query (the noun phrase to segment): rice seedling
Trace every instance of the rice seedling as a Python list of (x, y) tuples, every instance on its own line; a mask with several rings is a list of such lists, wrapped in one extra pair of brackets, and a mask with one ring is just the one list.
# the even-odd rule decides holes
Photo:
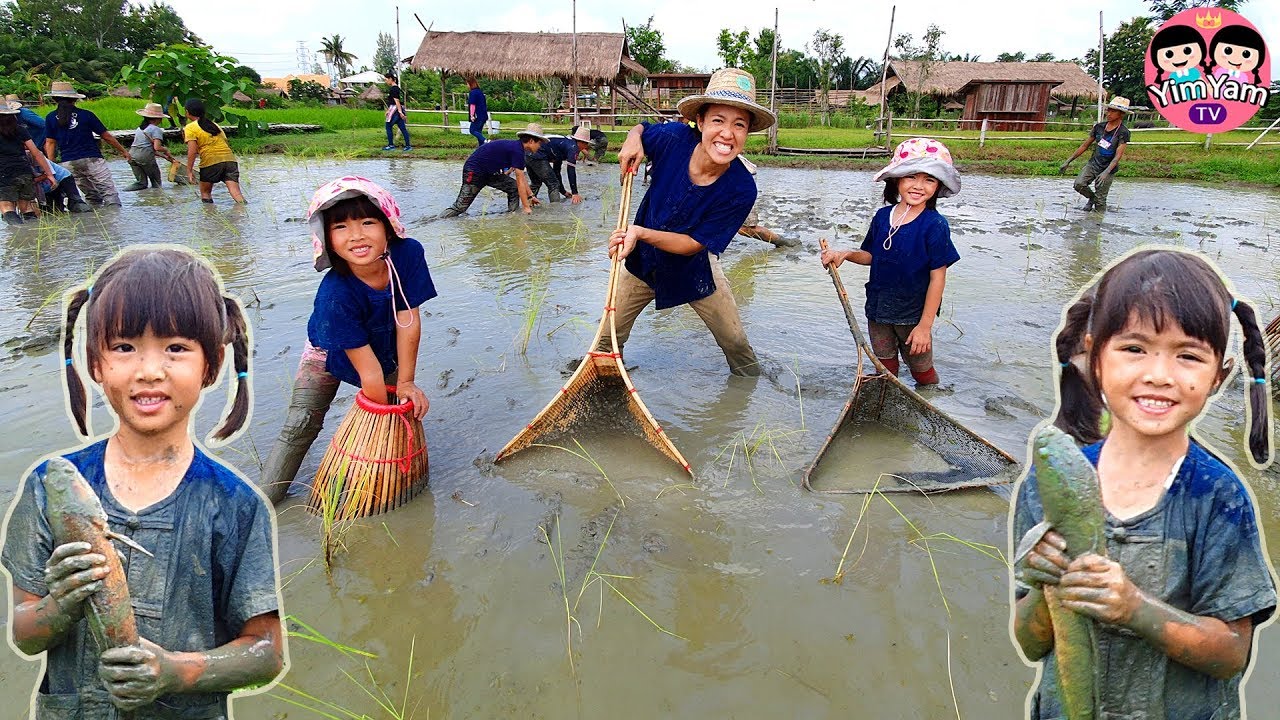
[(779, 471), (786, 468), (777, 445), (787, 442), (794, 442), (793, 438), (804, 433), (805, 429), (789, 430), (772, 427), (765, 421), (760, 420), (750, 432), (740, 430), (717, 455), (713, 462), (718, 463), (728, 453), (726, 473), (722, 487), (726, 487), (733, 474), (733, 469), (740, 452), (752, 483), (758, 492), (764, 494), (757, 473), (759, 461), (772, 457)]
[[(289, 636), (307, 640), (341, 652), (345, 656), (357, 655), (364, 658), (363, 665), (368, 682), (342, 667), (339, 671), (360, 691), (373, 701), (380, 711), (378, 719), (385, 718), (389, 720), (409, 720), (416, 716), (417, 704), (412, 708), (408, 707), (409, 690), (412, 685), (414, 657), (416, 653), (416, 634), (412, 639), (404, 683), (404, 692), (398, 703), (389, 695), (383, 685), (374, 674), (367, 658), (377, 658), (374, 654), (334, 642), (290, 615), (293, 621), (305, 628), (307, 632), (301, 633), (290, 630)], [(292, 695), (270, 692), (269, 696), (329, 720), (376, 720), (365, 712), (357, 712), (336, 702), (323, 699), (301, 689), (282, 682), (276, 687)], [(426, 717), (430, 718), (429, 708)]]
[(618, 498), (622, 507), (625, 508), (626, 498), (617, 488), (612, 482), (603, 468), (585, 449), (581, 443), (575, 438), (573, 438), (574, 444), (578, 447), (578, 452), (563, 446), (550, 444), (534, 443), (530, 446), (537, 447), (544, 447), (557, 449), (568, 453), (591, 464), (601, 476)]
[(516, 340), (516, 349), (521, 356), (526, 355), (530, 340), (538, 324), (549, 291), (550, 259), (547, 259), (544, 265), (532, 273), (526, 293), (526, 302), (522, 314), (521, 328)]
[(333, 560), (339, 550), (345, 550), (345, 536), (355, 524), (355, 519), (340, 520), (337, 516), (344, 490), (351, 479), (348, 474), (350, 458), (344, 454), (336, 476), (332, 484), (331, 491), (321, 496), (321, 516), (322, 528), (321, 533), (322, 555), (327, 573), (332, 574)]

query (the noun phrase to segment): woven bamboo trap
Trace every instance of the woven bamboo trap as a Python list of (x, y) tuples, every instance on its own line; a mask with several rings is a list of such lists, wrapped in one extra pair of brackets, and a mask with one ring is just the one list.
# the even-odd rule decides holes
[[(690, 466), (643, 403), (625, 368), (616, 335), (615, 299), (622, 262), (615, 256), (612, 261), (604, 311), (587, 353), (570, 378), (531, 422), (500, 450), (494, 461), (499, 462), (530, 446), (550, 444), (566, 437), (576, 428), (613, 429), (623, 427), (643, 435), (647, 442), (690, 474)], [(633, 175), (628, 172), (623, 179), (617, 229), (624, 230), (629, 224)], [(611, 350), (603, 352), (595, 350), (607, 333)]]
[(1273, 396), (1280, 401), (1280, 314), (1265, 327), (1264, 335), (1268, 351), (1269, 373), (1271, 380), (1271, 387)]
[[(332, 513), (334, 520), (341, 521), (386, 512), (409, 500), (426, 487), (428, 480), (428, 457), (423, 424), (413, 417), (414, 404), (385, 405), (370, 401), (361, 390), (338, 428), (320, 465), (311, 489), (308, 506), (319, 514)], [(394, 388), (388, 388), (389, 397), (394, 398)]]
[[(874, 488), (880, 492), (937, 492), (1010, 483), (1016, 477), (1017, 465), (1015, 459), (931, 404), (885, 368), (869, 347), (849, 303), (848, 297), (836, 268), (827, 266), (856, 345), (856, 377), (853, 389), (834, 427), (803, 477), (804, 488), (817, 492), (845, 494), (867, 493)], [(851, 442), (845, 438), (836, 441), (837, 435), (858, 434), (853, 441), (875, 442), (870, 437), (887, 429), (892, 435), (904, 437), (940, 458), (936, 464), (945, 464), (946, 469), (924, 471), (910, 467), (873, 467), (858, 473), (856, 468), (826, 468), (821, 476), (861, 475), (859, 487), (815, 487), (813, 481), (816, 471), (835, 442)], [(870, 372), (864, 372), (864, 362), (870, 365)]]

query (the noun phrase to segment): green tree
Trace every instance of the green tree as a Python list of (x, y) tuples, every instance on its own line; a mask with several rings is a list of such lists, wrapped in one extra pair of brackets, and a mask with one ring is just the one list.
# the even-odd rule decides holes
[(1247, 0), (1148, 0), (1152, 15), (1152, 19), (1161, 24), (1181, 11), (1196, 7), (1217, 7), (1239, 12), (1240, 7), (1246, 4)]
[[(1150, 17), (1139, 16), (1121, 24), (1107, 39), (1104, 48), (1103, 85), (1110, 95), (1124, 95), (1136, 104), (1144, 104), (1143, 99), (1147, 97), (1144, 79), (1144, 65), (1146, 50), (1157, 28)], [(1098, 53), (1096, 48), (1087, 51), (1083, 64), (1087, 71), (1096, 78), (1098, 73)]]
[(915, 43), (911, 34), (905, 33), (898, 35), (893, 44), (901, 59), (918, 61), (920, 69), (916, 89), (907, 88), (913, 107), (913, 117), (919, 117), (920, 107), (927, 81), (936, 65), (944, 59), (946, 55), (941, 46), (941, 40), (945, 32), (935, 24), (929, 24), (920, 44)]
[(1056, 62), (1057, 60), (1054, 53), (1050, 52), (1043, 52), (1036, 55), (1029, 60), (1032, 62)]
[(291, 78), (288, 83), (288, 92), (290, 99), (301, 101), (314, 101), (323, 102), (328, 98), (329, 92), (327, 88), (316, 82), (308, 80), (301, 80), (297, 78)]
[(140, 58), (145, 52), (162, 44), (182, 44), (196, 46), (204, 45), (203, 41), (186, 27), (184, 21), (172, 7), (166, 3), (153, 1), (151, 5), (129, 6), (129, 13), (126, 21), (127, 33), (123, 41), (128, 49)]
[(219, 55), (208, 48), (177, 44), (160, 46), (148, 52), (136, 66), (125, 66), (120, 73), (120, 78), (131, 87), (138, 89), (145, 99), (167, 106), (172, 97), (181, 102), (194, 97), (204, 101), (209, 117), (216, 121), (224, 119), (223, 106), (230, 104), (235, 91), (247, 91), (251, 84), (247, 78), (236, 78), (237, 63), (234, 58)]
[(676, 64), (665, 57), (665, 45), (662, 32), (653, 27), (654, 16), (650, 16), (644, 25), (628, 25), (626, 29), (626, 37), (631, 57), (646, 68), (652, 73), (672, 72)]
[(321, 42), (321, 53), (326, 57), (327, 61), (334, 65), (339, 77), (349, 75), (353, 63), (358, 56), (344, 50), (343, 45), (344, 41), (338, 33), (331, 37), (323, 38)]
[(838, 67), (846, 57), (841, 36), (824, 28), (820, 28), (815, 31), (812, 45), (818, 66), (818, 76), (819, 90), (818, 97), (821, 110), (821, 125), (828, 125), (830, 112), (830, 92)]
[(732, 67), (746, 69), (753, 57), (750, 41), (750, 33), (746, 28), (735, 34), (726, 28), (722, 28), (717, 38), (717, 53), (721, 59), (724, 67)]
[(394, 37), (388, 33), (379, 32), (377, 39), (375, 53), (373, 59), (373, 69), (383, 74), (392, 73), (398, 66), (398, 61), (396, 45)]
[(996, 59), (997, 62), (1026, 62), (1027, 59), (1025, 51), (1019, 51), (1015, 53), (1001, 52)]

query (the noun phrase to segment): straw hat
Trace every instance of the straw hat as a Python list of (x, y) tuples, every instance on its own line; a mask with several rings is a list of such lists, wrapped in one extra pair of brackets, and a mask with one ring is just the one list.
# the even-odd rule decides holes
[(750, 131), (755, 132), (768, 128), (776, 122), (776, 116), (769, 110), (756, 102), (756, 87), (754, 78), (751, 74), (736, 68), (724, 68), (714, 73), (710, 78), (707, 89), (703, 94), (688, 96), (679, 101), (677, 109), (686, 120), (695, 121), (699, 110), (706, 104), (725, 104), (745, 110), (752, 115)]
[(0, 104), (0, 114), (11, 115), (19, 114), (21, 108), (21, 104), (16, 102), (8, 101)]
[(1113, 109), (1127, 113), (1131, 111), (1130, 100), (1125, 97), (1116, 95), (1112, 99), (1105, 107), (1109, 110)]
[(63, 81), (53, 81), (50, 92), (45, 94), (46, 97), (80, 99), (84, 99), (86, 96), (77, 92), (71, 82)]
[(18, 96), (14, 94), (8, 94), (4, 96), (4, 101), (8, 103), (16, 103), (20, 109), (23, 105)]
[(524, 130), (522, 130), (517, 133), (517, 137), (526, 136), (532, 137), (547, 142), (548, 138), (544, 133), (543, 129), (539, 123), (529, 123)]
[(134, 112), (143, 117), (159, 119), (165, 118), (166, 114), (162, 106), (158, 103), (147, 103), (143, 109), (137, 110)]
[(960, 175), (954, 166), (950, 152), (942, 143), (932, 139), (920, 138), (913, 138), (898, 144), (890, 164), (876, 174), (873, 181), (904, 177), (922, 172), (931, 175), (939, 181), (940, 186), (935, 197), (946, 197), (957, 194), (961, 188)]
[(591, 138), (590, 129), (584, 125), (580, 125), (571, 137), (574, 140), (582, 142), (591, 143)]
[(325, 232), (323, 211), (333, 206), (339, 201), (364, 195), (370, 199), (384, 213), (397, 237), (406, 237), (407, 233), (400, 219), (400, 210), (397, 202), (391, 194), (383, 188), (370, 180), (357, 176), (346, 176), (322, 185), (314, 194), (308, 209), (307, 216), (313, 247), (313, 265), (316, 271), (322, 271), (331, 267), (330, 259), (325, 244)]

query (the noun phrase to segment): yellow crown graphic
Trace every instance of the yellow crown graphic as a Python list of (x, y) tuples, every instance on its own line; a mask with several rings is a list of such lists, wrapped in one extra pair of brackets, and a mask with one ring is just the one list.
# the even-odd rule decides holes
[(1222, 24), (1222, 15), (1221, 10), (1215, 17), (1210, 10), (1203, 15), (1196, 13), (1196, 24), (1203, 29), (1214, 29), (1219, 28)]

